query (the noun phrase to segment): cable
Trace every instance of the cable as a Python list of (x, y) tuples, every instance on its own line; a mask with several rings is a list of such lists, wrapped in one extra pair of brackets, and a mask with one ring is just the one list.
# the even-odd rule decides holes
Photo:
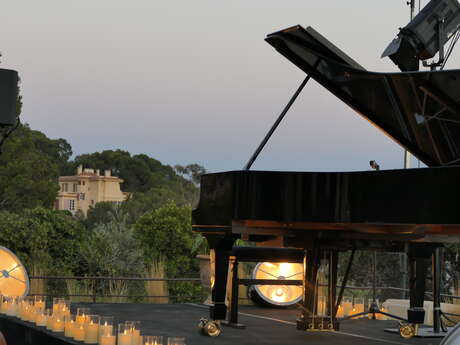
[(440, 70), (443, 70), (455, 46), (455, 45), (460, 37), (460, 31), (457, 29), (456, 33), (452, 36), (453, 38), (450, 44), (445, 58)]

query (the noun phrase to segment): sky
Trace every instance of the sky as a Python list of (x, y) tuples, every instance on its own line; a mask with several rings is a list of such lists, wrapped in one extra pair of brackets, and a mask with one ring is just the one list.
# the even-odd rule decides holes
[[(367, 69), (378, 71), (398, 71), (389, 59), (379, 59), (382, 51), (409, 20), (409, 8), (404, 0), (369, 1), (359, 0), (302, 1), (246, 0), (200, 0), (190, 1), (124, 0), (48, 0), (32, 1), (17, 0), (3, 2), (0, 6), (0, 51), (2, 55), (0, 67), (18, 70), (21, 78), (21, 92), (23, 99), (22, 121), (52, 138), (65, 138), (72, 146), (74, 155), (110, 149), (123, 149), (133, 154), (144, 153), (169, 165), (199, 163), (212, 172), (242, 169), (283, 108), (306, 75), (278, 53), (263, 40), (267, 34), (293, 25), (312, 26)], [(404, 151), (396, 144), (315, 82), (311, 80), (253, 166), (254, 170), (333, 171), (369, 170), (369, 160), (376, 160), (383, 169), (402, 168)], [(458, 61), (455, 50), (447, 68), (455, 66)]]

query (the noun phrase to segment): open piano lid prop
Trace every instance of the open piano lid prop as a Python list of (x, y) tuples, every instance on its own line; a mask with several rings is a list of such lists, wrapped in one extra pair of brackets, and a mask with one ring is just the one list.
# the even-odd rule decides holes
[(456, 165), (460, 160), (460, 107), (458, 103), (460, 99), (460, 70), (450, 70), (419, 72), (379, 73), (367, 71), (310, 27), (304, 29), (300, 25), (267, 35), (266, 41), (285, 57), (305, 72), (310, 73), (311, 77), (409, 151), (428, 166)]

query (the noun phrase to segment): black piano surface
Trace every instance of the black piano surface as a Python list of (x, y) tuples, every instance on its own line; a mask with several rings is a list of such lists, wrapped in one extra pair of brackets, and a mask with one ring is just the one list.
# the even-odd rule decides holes
[(437, 167), (433, 168), (352, 172), (284, 172), (262, 171), (233, 171), (203, 175), (201, 182), (201, 192), (199, 205), (193, 212), (194, 229), (203, 232), (220, 230), (238, 232), (245, 228), (257, 228), (258, 234), (273, 233), (273, 229), (289, 231), (306, 230), (346, 230), (356, 234), (379, 233), (389, 233), (407, 236), (419, 240), (439, 240), (436, 235), (447, 235), (460, 234), (460, 214), (457, 201), (460, 194), (460, 167)]

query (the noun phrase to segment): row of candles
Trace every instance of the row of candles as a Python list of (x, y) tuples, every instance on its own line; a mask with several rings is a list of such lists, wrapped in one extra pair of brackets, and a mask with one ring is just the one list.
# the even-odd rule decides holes
[[(343, 297), (341, 303), (338, 308), (336, 316), (337, 318), (341, 318), (360, 313), (364, 313), (364, 299), (362, 298)], [(327, 315), (326, 304), (326, 296), (318, 296), (317, 315)], [(382, 314), (375, 314), (375, 318), (378, 320), (385, 320), (388, 318)], [(369, 298), (368, 303), (368, 311), (372, 304), (373, 300)], [(355, 318), (367, 317), (372, 318), (372, 314), (367, 315), (359, 316)], [(385, 308), (381, 305), (379, 308), (381, 312), (386, 312)], [(376, 300), (377, 305), (379, 305), (378, 300)]]
[[(45, 309), (45, 300), (40, 296), (20, 298), (16, 298), (5, 296), (1, 296), (0, 305), (0, 313), (12, 316), (16, 316), (22, 320), (31, 322), (57, 333), (63, 332), (65, 336), (88, 344), (111, 345), (163, 345), (163, 336), (142, 336), (140, 332), (140, 321), (127, 321), (118, 325), (118, 331), (115, 336), (114, 320), (113, 316), (106, 316), (92, 315), (89, 308), (78, 308), (76, 314), (70, 313), (70, 302), (64, 299), (54, 297), (52, 309)], [(167, 337), (167, 345), (185, 345), (185, 339), (180, 337)]]

